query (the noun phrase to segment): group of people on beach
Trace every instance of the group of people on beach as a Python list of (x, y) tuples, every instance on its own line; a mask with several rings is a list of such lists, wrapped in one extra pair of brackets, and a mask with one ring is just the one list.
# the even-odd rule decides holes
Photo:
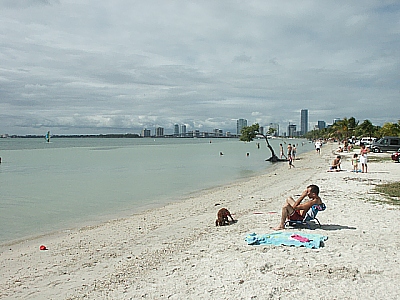
[(293, 144), (293, 145), (289, 143), (287, 147), (287, 157), (284, 153), (284, 149), (282, 144), (280, 144), (280, 159), (286, 158), (284, 159), (288, 160), (289, 165), (289, 169), (290, 168), (294, 167), (293, 162), (296, 158), (297, 148), (296, 149), (296, 144)]
[[(307, 187), (296, 201), (292, 197), (288, 197), (283, 205), (282, 210), (280, 222), (278, 226), (273, 229), (276, 230), (281, 230), (285, 228), (285, 222), (288, 220), (297, 221), (301, 221), (305, 219), (307, 213), (313, 205), (319, 205), (323, 204), (321, 199), (319, 196), (319, 186), (312, 184)], [(367, 163), (367, 154), (371, 151), (365, 144), (361, 144), (359, 154), (355, 153), (352, 158), (352, 164), (354, 172), (358, 172), (358, 160), (361, 165), (361, 172), (366, 174), (368, 170)], [(338, 154), (332, 163), (331, 170), (337, 171), (341, 171), (341, 156)], [(315, 142), (315, 147), (318, 154), (320, 153), (320, 149), (323, 144), (319, 141)], [(303, 203), (302, 201), (308, 196), (309, 200)], [(283, 148), (281, 143), (281, 158), (283, 153)], [(346, 149), (350, 149), (347, 146)], [(288, 157), (289, 155), (289, 149), (288, 151)]]
[[(364, 144), (359, 145), (361, 146), (359, 154), (355, 153), (353, 155), (351, 161), (352, 166), (353, 170), (352, 171), (357, 173), (359, 172), (363, 173), (367, 173), (368, 171), (368, 154), (371, 150)], [(328, 172), (337, 171), (341, 171), (341, 156), (337, 155), (335, 159), (333, 160), (331, 165), (329, 168)], [(361, 170), (360, 171), (359, 166), (359, 162), (361, 166)], [(339, 151), (337, 152), (341, 152), (343, 151)]]
[[(296, 201), (292, 197), (288, 197), (284, 203), (282, 209), (280, 222), (277, 227), (273, 228), (275, 230), (284, 230), (286, 221), (303, 221), (305, 218), (308, 211), (315, 205), (322, 205), (323, 203), (319, 195), (319, 188), (317, 185), (311, 184), (304, 190)], [(354, 172), (358, 172), (358, 160), (360, 163), (362, 168), (361, 172), (367, 172), (367, 155), (370, 150), (363, 144), (361, 144), (360, 154), (355, 153), (351, 160)], [(287, 149), (287, 158), (285, 155), (283, 145), (280, 143), (280, 158), (285, 157), (289, 162), (289, 168), (293, 167), (292, 162), (296, 154), (296, 150), (295, 145), (288, 144)], [(337, 155), (328, 171), (341, 171), (341, 156)], [(315, 148), (317, 153), (320, 154), (320, 150), (323, 143), (319, 140), (315, 142)], [(308, 201), (302, 201), (307, 197), (308, 197)]]

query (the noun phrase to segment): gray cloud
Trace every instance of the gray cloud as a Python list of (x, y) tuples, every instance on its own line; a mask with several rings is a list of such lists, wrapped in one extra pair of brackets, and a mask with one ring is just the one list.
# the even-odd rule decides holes
[(184, 1), (84, 1), (72, 3), (68, 1), (0, 1), (0, 133), (21, 134), (41, 134), (49, 128), (54, 134), (75, 133), (139, 132), (144, 127), (164, 126), (171, 134), (174, 123), (187, 124), (190, 129), (212, 130), (218, 128), (235, 132), (236, 118), (244, 118), (262, 125), (276, 121), (284, 128), (289, 121), (298, 124), (302, 107), (309, 109), (311, 124), (323, 119), (329, 124), (333, 118), (353, 116), (361, 120), (369, 119), (378, 126), (387, 121), (394, 122), (400, 118), (394, 107), (399, 98), (400, 5), (395, 1), (283, 1), (253, 1), (249, 2), (213, 1), (190, 2)]

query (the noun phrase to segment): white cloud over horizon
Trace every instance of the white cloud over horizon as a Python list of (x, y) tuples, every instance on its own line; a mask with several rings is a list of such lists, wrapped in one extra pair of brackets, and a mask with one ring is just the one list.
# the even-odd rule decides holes
[(272, 122), (280, 124), (282, 129), (290, 122), (300, 126), (300, 109), (308, 108), (310, 125), (322, 120), (331, 123), (334, 118), (353, 117), (359, 120), (369, 119), (376, 125), (399, 120), (400, 46), (400, 3), (396, 1), (253, 1), (138, 1), (118, 0), (114, 1), (32, 0), (0, 0), (0, 133), (21, 134), (42, 134), (49, 129), (55, 134), (132, 132), (137, 134), (144, 128), (164, 127), (167, 133), (172, 133), (174, 124), (187, 124), (188, 130), (195, 129), (210, 131), (216, 128), (235, 132), (235, 119), (244, 118), (265, 125)]

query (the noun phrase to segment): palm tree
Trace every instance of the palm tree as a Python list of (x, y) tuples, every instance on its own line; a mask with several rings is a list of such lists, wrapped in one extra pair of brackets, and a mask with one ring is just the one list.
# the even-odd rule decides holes
[(356, 132), (358, 136), (365, 136), (372, 137), (374, 134), (375, 130), (375, 126), (368, 120), (364, 120), (363, 123), (358, 126), (357, 125)]

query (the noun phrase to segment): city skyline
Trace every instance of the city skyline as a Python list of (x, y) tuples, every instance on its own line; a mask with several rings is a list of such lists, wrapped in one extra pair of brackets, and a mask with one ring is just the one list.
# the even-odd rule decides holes
[[(187, 130), (186, 124), (175, 124), (171, 131), (161, 126), (149, 127), (145, 127), (136, 132), (132, 131), (112, 133), (102, 133), (92, 134), (88, 133), (80, 134), (64, 134), (64, 136), (83, 135), (137, 135), (143, 137), (158, 137), (167, 136), (188, 137), (195, 136), (199, 137), (218, 136), (238, 136), (241, 129), (245, 126), (249, 126), (257, 122), (249, 123), (247, 119), (242, 118), (235, 120), (236, 127), (234, 130), (222, 128), (209, 128), (202, 131), (197, 129), (193, 130)], [(273, 128), (276, 132), (272, 135), (279, 136), (287, 136), (293, 137), (305, 135), (301, 129), (299, 131), (297, 123), (290, 122), (282, 127), (277, 123), (259, 124), (261, 134), (268, 135), (269, 128)], [(341, 118), (334, 118), (330, 124), (323, 120), (319, 120), (315, 123), (308, 123), (307, 129), (308, 128), (320, 130), (330, 126), (336, 122), (341, 120)], [(18, 135), (6, 133), (0, 133), (0, 137), (17, 136), (41, 136), (46, 133), (32, 134), (26, 134)], [(300, 109), (299, 124), (307, 118), (308, 113), (308, 109)], [(63, 136), (63, 134), (59, 134), (55, 131), (50, 134), (57, 136)]]
[[(298, 136), (306, 134), (309, 130), (308, 115), (308, 109), (301, 109), (299, 118), (301, 126), (301, 130), (297, 132), (297, 124), (289, 122), (287, 131), (281, 132), (279, 124), (277, 123), (260, 124), (260, 133), (267, 134), (269, 128), (273, 128), (276, 132), (276, 135), (285, 136)], [(248, 124), (248, 119), (241, 118), (236, 120), (236, 132), (228, 129), (215, 128), (207, 130), (202, 131), (198, 130), (192, 130), (186, 131), (186, 124), (174, 124), (173, 136), (184, 136), (188, 133), (190, 135), (194, 135), (198, 136), (202, 134), (213, 134), (217, 135), (220, 134), (227, 133), (230, 135), (240, 135), (241, 129), (254, 123)], [(159, 129), (164, 133), (164, 127), (156, 126), (154, 129), (154, 136), (160, 136)], [(320, 121), (314, 124), (313, 128), (317, 128), (322, 129), (320, 127), (323, 122), (325, 129), (326, 125), (326, 121)], [(150, 130), (146, 128), (142, 130), (142, 137), (145, 129)], [(334, 119), (333, 122), (338, 119)], [(216, 131), (220, 132), (217, 134)]]

